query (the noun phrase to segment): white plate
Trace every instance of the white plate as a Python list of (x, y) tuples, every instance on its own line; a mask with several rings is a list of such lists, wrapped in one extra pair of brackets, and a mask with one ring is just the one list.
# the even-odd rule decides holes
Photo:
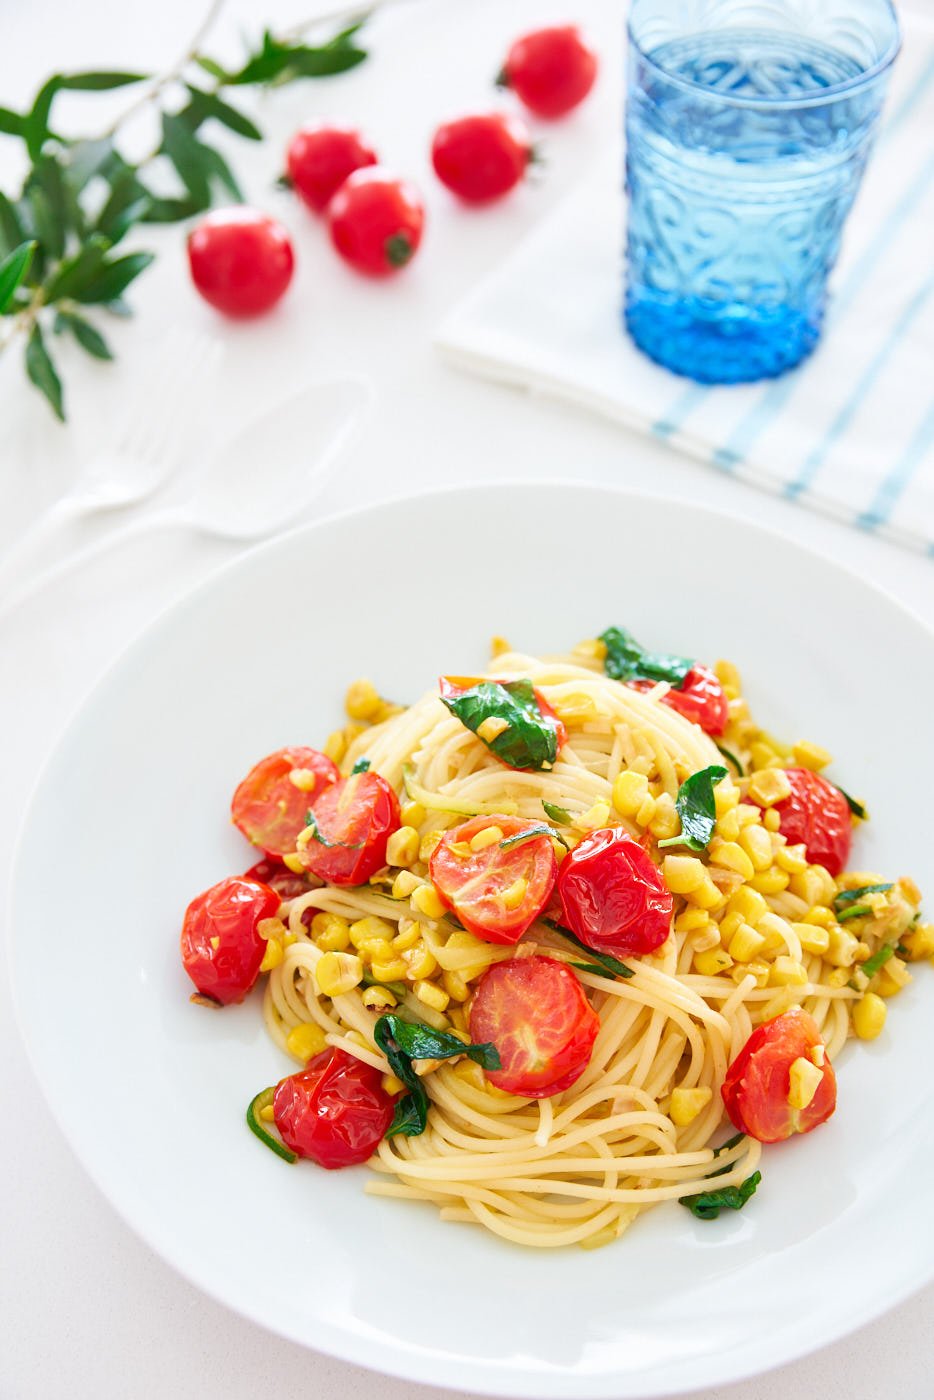
[(20, 1018), (37, 1073), (65, 1134), (112, 1205), (165, 1259), (208, 1293), (283, 1336), (393, 1375), (500, 1395), (546, 1397), (650, 1397), (739, 1378), (787, 1361), (868, 1321), (926, 1282), (934, 1271), (934, 1199), (926, 1181), (934, 1149), (928, 967), (893, 1005), (888, 1029), (876, 1044), (850, 1046), (839, 1064), (840, 1109), (825, 1129), (765, 1153), (763, 1185), (743, 1214), (705, 1224), (674, 1204), (648, 1212), (618, 1244), (596, 1252), (525, 1253), (470, 1228), (439, 1223), (432, 1208), (365, 1196), (366, 1168), (328, 1175), (307, 1164), (289, 1168), (261, 1148), (242, 1122), (247, 1100), (290, 1068), (263, 1034), (257, 1000), (215, 1014), (191, 1005), (176, 949), (180, 915), (192, 894), (250, 863), (250, 852), (225, 817), (232, 787), (256, 758), (286, 743), (318, 743), (339, 721), (345, 684), (364, 673), (396, 699), (416, 698), (440, 673), (482, 666), (494, 631), (527, 650), (558, 651), (612, 623), (628, 625), (646, 644), (708, 658), (727, 655), (742, 667), (755, 711), (779, 734), (811, 737), (836, 753), (835, 777), (868, 800), (874, 820), (857, 839), (855, 864), (932, 883), (929, 801), (934, 785), (929, 716), (934, 639), (920, 623), (868, 584), (775, 535), (696, 507), (566, 484), (472, 489), (419, 497), (321, 523), (248, 554), (163, 617), (107, 675), (48, 763), (28, 815), (14, 875), (13, 966)]

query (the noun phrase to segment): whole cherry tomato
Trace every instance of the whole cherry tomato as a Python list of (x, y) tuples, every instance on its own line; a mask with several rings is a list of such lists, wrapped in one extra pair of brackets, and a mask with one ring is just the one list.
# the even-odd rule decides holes
[(809, 862), (822, 865), (834, 878), (844, 871), (849, 857), (852, 838), (852, 818), (847, 802), (841, 791), (820, 775), (806, 768), (787, 768), (785, 772), (792, 789), (791, 796), (773, 805), (779, 817), (780, 831), (791, 845), (803, 843)]
[(357, 130), (349, 126), (331, 123), (323, 123), (301, 129), (293, 136), (287, 151), (287, 171), (290, 182), (307, 206), (317, 213), (323, 212), (331, 198), (347, 177), (356, 170), (377, 164), (378, 157)]
[(298, 855), (304, 865), (322, 880), (337, 885), (361, 885), (386, 864), (386, 850), (389, 838), (401, 825), (399, 802), (391, 786), (377, 773), (370, 770), (353, 774), (328, 788), (311, 806), (314, 822), (299, 842)]
[(283, 1140), (298, 1156), (310, 1158), (324, 1168), (334, 1169), (364, 1162), (371, 1156), (388, 1129), (393, 1118), (394, 1100), (382, 1087), (380, 1071), (340, 1049), (331, 1047), (312, 1058), (304, 1069), (281, 1080), (276, 1087), (273, 1100), (274, 1121)]
[(278, 862), (264, 857), (244, 873), (243, 878), (266, 884), (278, 894), (281, 901), (291, 900), (309, 892), (312, 887), (306, 875), (294, 873)]
[(528, 957), (515, 957), (490, 967), (482, 976), (469, 1013), (470, 1038), (476, 1042), (493, 1042), (501, 1058), (501, 1070), (485, 1072), (490, 1082), (502, 1090), (527, 1098), (549, 1097), (569, 1087), (580, 1077), (590, 1060), (600, 1023), (572, 969), (556, 959), (536, 955)]
[(196, 289), (215, 308), (231, 317), (250, 317), (270, 309), (283, 295), (291, 280), (294, 267), (294, 253), (288, 233), (279, 222), (251, 208), (233, 207), (209, 213), (189, 234), (187, 245), (190, 271)]
[(333, 196), (327, 208), (328, 229), (334, 246), (343, 258), (359, 271), (375, 276), (389, 275), (409, 263), (420, 245), (424, 224), (424, 207), (416, 189), (407, 181), (396, 178), (377, 166), (357, 170), (348, 177)]
[[(513, 816), (478, 816), (446, 832), (430, 858), (429, 875), (443, 902), (454, 911), (461, 923), (474, 935), (491, 943), (516, 944), (547, 903), (556, 878), (557, 864), (550, 838), (543, 833), (504, 848), (502, 843), (535, 828), (536, 824)], [(470, 850), (471, 838), (496, 826), (503, 835), (477, 852)]]
[[(662, 697), (662, 702), (699, 726), (710, 735), (721, 735), (725, 731), (729, 718), (728, 702), (721, 683), (715, 673), (707, 667), (699, 664), (691, 667), (681, 687), (669, 689)], [(626, 682), (630, 687), (643, 692), (651, 690), (656, 683), (646, 678)]]
[(294, 747), (282, 749), (266, 757), (254, 766), (235, 790), (231, 805), (232, 820), (249, 840), (276, 861), (295, 852), (297, 836), (304, 829), (307, 810), (324, 791), (340, 779), (339, 769), (326, 755), (312, 748)]
[[(765, 1144), (783, 1140), (795, 1133), (805, 1133), (827, 1120), (836, 1107), (836, 1080), (832, 1066), (823, 1051), (823, 1042), (814, 1020), (800, 1008), (794, 1008), (757, 1027), (728, 1069), (721, 1093), (728, 1115), (736, 1128)], [(804, 1109), (792, 1109), (788, 1102), (791, 1065), (800, 1057), (822, 1069), (822, 1078), (810, 1103)]]
[(223, 1004), (241, 1002), (257, 979), (267, 945), (257, 932), (258, 921), (275, 916), (280, 904), (279, 894), (268, 885), (246, 877), (232, 877), (223, 880), (198, 896), (189, 904), (184, 917), (180, 943), (183, 966), (199, 992)]
[(442, 124), (434, 135), (431, 152), (434, 169), (441, 182), (466, 202), (482, 203), (502, 197), (519, 183), (533, 157), (532, 142), (524, 123), (514, 116), (502, 112), (468, 116)]
[(511, 88), (525, 105), (537, 115), (546, 118), (560, 117), (574, 108), (587, 96), (596, 78), (598, 63), (596, 54), (585, 42), (576, 26), (556, 26), (534, 31), (519, 38), (512, 45), (497, 81), (500, 86)]
[(668, 938), (674, 901), (657, 867), (640, 844), (620, 828), (609, 827), (592, 831), (565, 857), (559, 869), (556, 887), (562, 910), (560, 922), (590, 948), (616, 956), (650, 953)]

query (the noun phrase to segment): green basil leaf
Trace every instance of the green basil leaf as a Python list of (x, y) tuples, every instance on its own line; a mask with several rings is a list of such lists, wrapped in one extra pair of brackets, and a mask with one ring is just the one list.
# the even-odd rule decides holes
[(611, 955), (600, 952), (591, 948), (570, 931), (551, 919), (545, 918), (541, 922), (582, 951), (594, 962), (599, 964), (603, 970), (625, 979), (633, 977), (635, 972), (625, 964)]
[(366, 772), (370, 770), (371, 766), (371, 761), (364, 756), (356, 761), (352, 769), (352, 775)]
[(712, 1151), (715, 1158), (736, 1146), (745, 1138), (746, 1134), (743, 1132), (738, 1132)]
[(504, 839), (499, 842), (499, 849), (510, 849), (521, 845), (532, 839), (543, 835), (559, 841), (565, 848), (569, 849), (567, 841), (552, 827), (545, 824), (538, 824)]
[(647, 679), (657, 682), (666, 681), (676, 688), (680, 688), (694, 664), (693, 660), (681, 656), (647, 651), (624, 629), (611, 627), (601, 634), (599, 639), (605, 644), (607, 651), (604, 666), (606, 673), (616, 680)]
[(715, 741), (715, 745), (719, 751), (734, 767), (740, 777), (745, 776), (745, 770), (743, 765), (733, 752)]
[(194, 123), (192, 130), (205, 120), (212, 118), (244, 138), (256, 141), (262, 140), (262, 132), (249, 118), (227, 103), (214, 93), (205, 91), (190, 84), (186, 84), (191, 99), (186, 110), (189, 115), (189, 124)]
[(556, 722), (542, 714), (530, 679), (506, 682), (483, 681), (457, 694), (441, 697), (444, 704), (465, 726), (480, 737), (478, 730), (485, 721), (492, 718), (504, 720), (508, 727), (490, 741), (480, 739), (494, 755), (509, 766), (521, 770), (549, 770), (556, 760), (558, 747)]
[(74, 299), (85, 304), (106, 303), (116, 300), (131, 282), (143, 272), (154, 260), (154, 255), (147, 252), (136, 252), (104, 264), (99, 274), (90, 284), (73, 294)]
[(9, 254), (0, 264), (0, 314), (4, 314), (9, 308), (16, 290), (24, 281), (28, 273), (36, 246), (34, 241), (23, 243)]
[(58, 312), (56, 319), (56, 330), (69, 330), (82, 349), (95, 358), (106, 361), (113, 360), (114, 357), (102, 335), (90, 322), (72, 312)]
[(852, 797), (837, 784), (834, 784), (845, 800), (852, 814), (862, 820), (868, 820), (868, 813), (866, 807), (861, 803)]
[(712, 1220), (718, 1218), (721, 1210), (726, 1209), (737, 1210), (742, 1209), (754, 1193), (761, 1180), (761, 1173), (757, 1170), (738, 1187), (731, 1186), (693, 1196), (679, 1197), (679, 1203), (688, 1208), (697, 1219)]
[(836, 910), (861, 899), (866, 895), (872, 893), (884, 893), (889, 891), (894, 887), (892, 882), (867, 885), (839, 892), (834, 897), (833, 903)]
[(61, 421), (65, 421), (62, 384), (46, 348), (39, 324), (35, 322), (27, 343), (25, 351), (25, 365), (28, 378), (43, 394), (50, 404), (57, 418)]
[(410, 1092), (397, 1102), (393, 1120), (386, 1137), (398, 1135), (419, 1136), (425, 1129), (430, 1101), (424, 1085), (412, 1066), (413, 1059), (443, 1059), (465, 1054), (485, 1068), (494, 1070), (501, 1067), (500, 1057), (492, 1044), (466, 1045), (455, 1037), (421, 1024), (407, 1021), (392, 1013), (385, 1013), (376, 1020), (373, 1039), (386, 1056), (392, 1071)]
[(562, 807), (544, 800), (542, 800), (542, 805), (546, 814), (552, 821), (562, 825), (570, 825), (572, 821), (571, 815), (567, 810)]
[(713, 834), (716, 822), (716, 810), (714, 786), (727, 776), (727, 770), (721, 766), (710, 766), (691, 775), (680, 787), (676, 800), (676, 809), (681, 821), (681, 835), (658, 842), (659, 848), (682, 844), (695, 851), (705, 850)]
[(386, 1135), (387, 1139), (396, 1135), (417, 1136), (424, 1132), (427, 1122), (429, 1100), (423, 1085), (419, 1080), (416, 1084), (409, 1086), (410, 1092), (399, 1098), (396, 1102), (392, 1121)]

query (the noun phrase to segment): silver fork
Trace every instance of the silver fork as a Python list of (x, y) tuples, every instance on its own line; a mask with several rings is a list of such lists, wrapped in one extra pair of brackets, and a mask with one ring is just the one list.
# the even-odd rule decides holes
[(207, 381), (216, 375), (221, 355), (220, 345), (201, 334), (173, 327), (156, 354), (154, 365), (138, 390), (129, 397), (111, 441), (85, 460), (72, 487), (50, 507), (0, 560), (0, 597), (5, 597), (38, 568), (48, 568), (51, 553), (60, 559), (70, 553), (69, 529), (84, 519), (112, 511), (125, 510), (148, 499), (175, 474), (180, 464), (183, 441)]

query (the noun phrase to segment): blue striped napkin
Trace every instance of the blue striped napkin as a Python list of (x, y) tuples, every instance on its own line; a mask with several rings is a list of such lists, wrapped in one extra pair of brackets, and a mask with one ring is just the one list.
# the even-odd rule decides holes
[(902, 14), (905, 44), (896, 66), (881, 128), (863, 185), (848, 224), (821, 345), (808, 362), (776, 381), (731, 387), (704, 387), (670, 374), (641, 355), (622, 331), (619, 311), (623, 208), (619, 188), (620, 155), (602, 161), (586, 182), (443, 324), (436, 342), (450, 362), (482, 375), (567, 398), (670, 442), (721, 470), (826, 511), (855, 525), (934, 554), (934, 20)]

